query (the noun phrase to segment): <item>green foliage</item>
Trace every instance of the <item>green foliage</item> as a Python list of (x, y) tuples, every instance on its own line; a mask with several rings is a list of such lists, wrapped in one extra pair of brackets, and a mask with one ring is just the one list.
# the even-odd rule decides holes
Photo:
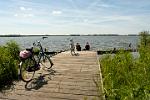
[(150, 44), (150, 42), (149, 31), (144, 31), (139, 33), (140, 37), (140, 46), (144, 46), (144, 47)]
[[(142, 62), (139, 60), (135, 60), (130, 53), (125, 53), (121, 52), (113, 56), (111, 56), (109, 55), (101, 59), (101, 64), (103, 79), (104, 88), (106, 97), (106, 99), (111, 100), (149, 100), (150, 98), (150, 68), (148, 62), (147, 64)], [(150, 58), (150, 55), (149, 56)]]
[(112, 55), (108, 55), (104, 57), (100, 60), (103, 78), (103, 82), (105, 94), (107, 100), (150, 100), (150, 46), (149, 48), (150, 44), (149, 32), (145, 31), (140, 33), (141, 37), (139, 38), (141, 39), (139, 51), (140, 57), (135, 59), (134, 59), (132, 54), (128, 52), (121, 52), (121, 51), (117, 54), (113, 56)]
[(7, 43), (6, 46), (0, 46), (0, 88), (2, 88), (6, 85), (7, 85), (11, 84), (13, 80), (18, 78), (18, 71), (17, 73), (18, 69), (18, 64), (17, 64), (19, 59), (18, 55), (19, 51), (19, 46), (13, 41), (11, 41)]
[(20, 50), (19, 45), (14, 41), (10, 41), (6, 43), (6, 49), (8, 49), (8, 51), (12, 57), (16, 60), (19, 60), (19, 55), (18, 55)]
[(35, 53), (39, 53), (40, 51), (40, 49), (38, 48), (33, 48), (33, 52)]

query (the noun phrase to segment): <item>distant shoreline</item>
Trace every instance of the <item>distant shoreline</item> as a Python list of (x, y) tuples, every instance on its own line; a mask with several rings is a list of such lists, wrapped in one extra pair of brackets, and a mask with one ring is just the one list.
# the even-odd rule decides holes
[(132, 34), (125, 35), (113, 34), (101, 34), (87, 35), (76, 35), (73, 34), (69, 35), (0, 35), (0, 37), (23, 37), (36, 36), (45, 36), (43, 37), (48, 36), (138, 36), (140, 35)]

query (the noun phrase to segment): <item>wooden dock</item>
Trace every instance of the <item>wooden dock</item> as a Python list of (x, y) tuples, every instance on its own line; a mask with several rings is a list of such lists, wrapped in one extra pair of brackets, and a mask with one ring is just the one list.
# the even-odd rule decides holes
[(12, 86), (12, 89), (6, 90), (5, 93), (0, 93), (0, 100), (103, 100), (101, 94), (102, 93), (98, 93), (95, 82), (99, 81), (99, 67), (97, 59), (97, 52), (91, 51), (85, 51), (77, 52), (79, 53), (75, 56), (71, 56), (70, 52), (68, 50), (67, 52), (63, 52), (59, 54), (52, 57), (52, 59), (54, 63), (52, 70), (47, 71), (41, 70), (37, 72), (36, 73), (34, 80), (28, 83), (22, 82), (24, 81), (16, 82), (14, 86)]

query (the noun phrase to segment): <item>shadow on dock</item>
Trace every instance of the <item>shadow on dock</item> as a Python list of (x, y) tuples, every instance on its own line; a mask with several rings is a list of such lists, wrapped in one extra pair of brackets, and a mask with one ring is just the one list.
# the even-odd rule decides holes
[[(29, 91), (33, 89), (36, 90), (40, 89), (42, 87), (47, 84), (48, 84), (48, 80), (51, 80), (51, 76), (54, 75), (55, 75), (56, 71), (51, 69), (52, 70), (49, 70), (47, 74), (45, 73), (46, 74), (41, 74), (39, 77), (35, 78), (31, 81), (30, 82), (26, 82), (25, 87), (25, 89)], [(48, 79), (45, 78), (48, 77)]]

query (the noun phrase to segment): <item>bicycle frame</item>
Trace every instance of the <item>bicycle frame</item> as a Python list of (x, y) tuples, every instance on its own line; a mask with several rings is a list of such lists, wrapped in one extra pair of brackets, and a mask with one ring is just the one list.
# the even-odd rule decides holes
[[(21, 78), (24, 82), (28, 82), (31, 81), (34, 76), (35, 72), (35, 71), (40, 69), (40, 65), (42, 64), (44, 70), (44, 67), (48, 69), (49, 69), (54, 65), (50, 59), (45, 53), (45, 51), (44, 51), (42, 46), (39, 40), (37, 43), (37, 45), (34, 43), (33, 42), (33, 46), (38, 46), (40, 50), (37, 56), (37, 58), (35, 54), (34, 56), (33, 47), (29, 49), (28, 50), (32, 52), (31, 58), (30, 56), (29, 58), (25, 60), (20, 62), (19, 66), (20, 70), (19, 73)], [(45, 63), (46, 60), (50, 61), (48, 62), (50, 63)], [(51, 65), (46, 65), (49, 64)], [(28, 62), (25, 62), (26, 61)]]
[(39, 64), (42, 57), (44, 57), (44, 53), (45, 54), (42, 46), (40, 42), (39, 40), (37, 45), (40, 49), (38, 56), (38, 60), (37, 63)]

